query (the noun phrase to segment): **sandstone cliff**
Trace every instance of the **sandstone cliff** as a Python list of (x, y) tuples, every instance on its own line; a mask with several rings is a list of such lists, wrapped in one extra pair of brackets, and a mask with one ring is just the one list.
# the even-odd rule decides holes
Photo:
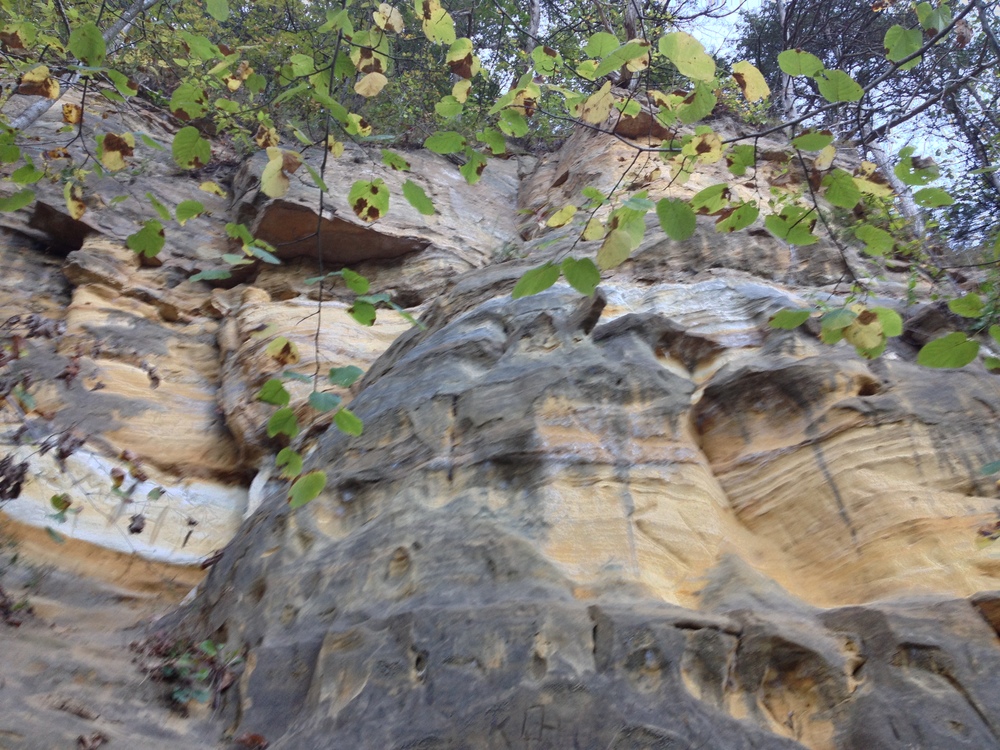
[[(1, 314), (51, 327), (32, 337), (25, 364), (40, 389), (27, 429), (7, 410), (8, 432), (55, 441), (66, 433), (86, 439), (60, 467), (57, 449), (41, 455), (31, 441), (5, 449), (32, 466), (20, 497), (3, 505), (6, 528), (35, 554), (59, 558), (61, 568), (156, 590), (165, 576), (195, 582), (194, 564), (225, 547), (189, 603), (156, 625), (162, 638), (210, 639), (246, 659), (210, 717), (219, 736), (260, 735), (274, 748), (370, 747), (677, 748), (1000, 748), (998, 552), (976, 544), (977, 530), (997, 521), (997, 487), (979, 468), (1000, 455), (1000, 389), (978, 362), (957, 372), (931, 372), (914, 365), (915, 346), (941, 326), (923, 285), (906, 301), (905, 279), (827, 241), (795, 252), (760, 228), (720, 235), (706, 218), (692, 239), (674, 243), (651, 217), (640, 249), (588, 299), (564, 286), (514, 301), (509, 293), (524, 271), (575, 246), (570, 229), (545, 226), (547, 212), (577, 198), (582, 187), (649, 181), (650, 196), (687, 195), (728, 177), (719, 163), (680, 187), (650, 176), (656, 167), (615, 139), (580, 131), (552, 155), (491, 163), (481, 184), (469, 189), (444, 159), (420, 152), (406, 155), (440, 213), (426, 220), (400, 201), (385, 220), (366, 228), (336, 199), (321, 218), (304, 183), (278, 202), (257, 193), (258, 159), (241, 166), (207, 214), (171, 231), (156, 267), (142, 266), (122, 242), (134, 228), (144, 191), (175, 205), (208, 176), (174, 175), (166, 159), (153, 155), (125, 201), (69, 220), (56, 198), (5, 221)], [(315, 422), (302, 440), (307, 466), (328, 472), (325, 492), (304, 508), (288, 510), (286, 483), (272, 475), (274, 443), (262, 430), (271, 407), (254, 400), (260, 385), (277, 371), (261, 332), (289, 337), (303, 354), (293, 370), (356, 364), (367, 374), (345, 397), (366, 427), (357, 439)], [(908, 334), (874, 363), (819, 341), (816, 330), (780, 331), (766, 325), (776, 311), (808, 301), (842, 300), (852, 276), (908, 321)], [(424, 322), (421, 330), (389, 311), (370, 329), (353, 323), (338, 292), (318, 300), (308, 249), (318, 226), (326, 264), (350, 264)], [(279, 248), (283, 265), (257, 264), (215, 288), (187, 277), (221, 265), (227, 221), (237, 219)], [(354, 148), (323, 175), (336, 197), (359, 173), (401, 180)], [(764, 193), (796, 171), (768, 161), (732, 190)], [(56, 722), (8, 743), (14, 748), (47, 747), (75, 731)], [(68, 491), (81, 512), (54, 525), (49, 497)], [(131, 470), (129, 498), (109, 491), (115, 467)], [(166, 139), (167, 125), (145, 112), (144, 132)], [(151, 736), (101, 724), (112, 740)], [(68, 540), (57, 547), (36, 530), (47, 525)], [(577, 256), (594, 255), (598, 243), (577, 243)], [(291, 393), (303, 420), (307, 390)], [(123, 187), (103, 185), (106, 204)]]

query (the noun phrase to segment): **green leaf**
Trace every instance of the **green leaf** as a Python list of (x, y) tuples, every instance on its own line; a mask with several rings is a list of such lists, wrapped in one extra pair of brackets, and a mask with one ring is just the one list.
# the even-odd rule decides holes
[(199, 118), (205, 115), (208, 109), (208, 98), (203, 88), (191, 82), (183, 82), (173, 93), (170, 101), (169, 108), (173, 114), (183, 120), (191, 120)]
[(783, 309), (770, 318), (769, 324), (772, 328), (788, 330), (796, 328), (808, 320), (811, 315), (812, 310)]
[(527, 134), (529, 128), (527, 120), (521, 113), (513, 109), (505, 109), (500, 112), (498, 120), (498, 126), (503, 133), (511, 137), (522, 137)]
[(365, 222), (373, 222), (383, 217), (388, 212), (390, 195), (388, 188), (382, 179), (378, 178), (372, 181), (358, 181), (354, 183), (348, 196), (348, 202), (355, 214)]
[(962, 332), (954, 332), (929, 342), (924, 345), (919, 352), (917, 358), (918, 364), (933, 368), (960, 368), (972, 362), (977, 356), (980, 346), (978, 342), (970, 339)]
[(29, 163), (22, 166), (13, 172), (10, 176), (11, 181), (18, 185), (24, 185), (33, 184), (39, 181), (46, 174), (42, 171), (37, 169), (33, 164)]
[(829, 130), (819, 131), (810, 130), (803, 133), (792, 140), (792, 145), (799, 149), (806, 151), (819, 151), (829, 145), (833, 142), (833, 135)]
[(779, 215), (770, 215), (765, 218), (765, 227), (777, 237), (793, 245), (805, 246), (816, 243), (820, 239), (810, 231), (815, 220), (815, 216), (810, 216), (811, 210), (792, 205), (784, 208)]
[(436, 153), (444, 155), (458, 152), (463, 150), (466, 145), (466, 139), (460, 133), (452, 131), (437, 131), (425, 140), (424, 147)]
[(466, 151), (467, 161), (459, 170), (469, 185), (475, 185), (479, 180), (488, 163), (487, 157), (480, 153), (467, 147)]
[(950, 22), (952, 17), (950, 9), (947, 2), (941, 2), (936, 8), (927, 2), (920, 2), (915, 7), (919, 22), (924, 29), (928, 31), (939, 32), (943, 31)]
[(290, 399), (290, 395), (280, 379), (268, 379), (262, 386), (257, 395), (257, 399), (263, 402), (279, 406), (288, 406)]
[(859, 101), (864, 95), (864, 89), (846, 73), (839, 70), (826, 70), (815, 79), (821, 95), (830, 102), (852, 102)]
[(715, 214), (721, 211), (728, 205), (729, 201), (730, 190), (728, 184), (724, 183), (719, 183), (705, 188), (694, 195), (691, 200), (691, 207), (696, 211), (709, 214)]
[(364, 373), (362, 369), (352, 365), (330, 369), (328, 377), (330, 383), (337, 386), (344, 387), (349, 387), (355, 383)]
[(122, 96), (127, 97), (138, 95), (138, 85), (124, 74), (116, 70), (108, 69), (106, 74), (116, 89)]
[(825, 195), (826, 199), (835, 206), (850, 209), (854, 208), (861, 199), (862, 195), (852, 175), (844, 170), (836, 168), (824, 177), (822, 183), (826, 188)]
[(683, 241), (692, 236), (696, 228), (696, 214), (686, 200), (664, 198), (657, 202), (656, 207), (657, 216), (664, 232), (672, 239), (676, 241)]
[(957, 315), (968, 318), (977, 318), (982, 316), (984, 309), (984, 305), (982, 299), (976, 293), (970, 293), (962, 297), (950, 300), (948, 303), (948, 308)]
[(912, 156), (913, 148), (906, 148), (900, 151), (900, 160), (895, 166), (893, 171), (902, 182), (909, 186), (918, 186), (925, 185), (937, 179), (940, 175), (940, 168), (933, 160)]
[[(886, 33), (884, 39), (884, 45), (887, 59), (892, 62), (898, 62), (919, 50), (922, 45), (922, 35), (920, 29), (907, 29), (897, 24), (892, 26)], [(920, 63), (921, 58), (917, 57), (899, 69), (907, 70)]]
[(288, 479), (293, 479), (301, 473), (303, 466), (303, 460), (300, 454), (296, 451), (286, 446), (278, 452), (275, 461), (275, 466), (281, 470), (280, 477)]
[(927, 187), (917, 191), (914, 195), (914, 200), (918, 205), (929, 208), (935, 208), (954, 204), (955, 202), (951, 195), (943, 189), (935, 187)]
[[(645, 42), (631, 41), (614, 50), (602, 60), (593, 73), (595, 78), (600, 78), (624, 66), (630, 61), (645, 56), (649, 51), (649, 44)], [(714, 62), (708, 57), (712, 64), (712, 71), (714, 76)]]
[(360, 436), (363, 431), (363, 423), (359, 418), (346, 408), (343, 408), (335, 414), (334, 419), (335, 426), (344, 433), (354, 436)]
[(147, 220), (139, 231), (127, 237), (126, 242), (127, 247), (140, 255), (151, 258), (156, 256), (162, 249), (165, 243), (165, 237), (163, 225), (158, 220)]
[(613, 230), (605, 237), (604, 241), (597, 254), (597, 266), (603, 270), (614, 268), (627, 260), (635, 244), (627, 230), (618, 228)]
[(400, 155), (388, 149), (382, 149), (381, 151), (383, 164), (396, 171), (410, 171), (411, 167), (410, 163)]
[(718, 102), (717, 98), (711, 87), (701, 82), (697, 82), (693, 93), (685, 98), (677, 113), (681, 121), (686, 124), (691, 124), (707, 117), (715, 108)]
[(436, 211), (433, 203), (420, 186), (410, 180), (406, 180), (402, 186), (404, 198), (420, 213), (424, 215), (433, 215)]
[(376, 319), (376, 308), (369, 302), (358, 300), (348, 310), (349, 314), (360, 324), (369, 326), (373, 325)]
[(986, 464), (980, 470), (983, 475), (987, 475), (996, 473), (1000, 471), (1000, 459)]
[(729, 171), (735, 176), (741, 176), (745, 175), (747, 169), (755, 165), (756, 150), (752, 145), (746, 144), (740, 144), (733, 147), (726, 157)]
[(661, 37), (658, 44), (659, 52), (670, 60), (682, 75), (693, 80), (708, 82), (713, 80), (715, 76), (715, 61), (705, 51), (701, 43), (685, 32), (671, 32)]
[(1000, 326), (994, 324), (989, 327), (989, 334), (997, 344), (1000, 344)]
[(903, 331), (903, 321), (900, 315), (892, 309), (884, 307), (874, 307), (869, 310), (876, 314), (882, 327), (883, 333), (886, 337), (894, 337), (902, 335)]
[(186, 200), (178, 204), (175, 212), (178, 223), (183, 226), (190, 220), (204, 214), (206, 209), (203, 204), (198, 201), (192, 200)]
[(303, 163), (314, 184), (321, 192), (328, 193), (329, 189), (327, 185), (318, 172), (313, 166), (307, 163)]
[(188, 126), (178, 131), (173, 140), (172, 147), (172, 152), (175, 162), (183, 169), (195, 169), (207, 166), (211, 159), (211, 146), (208, 140), (202, 138), (196, 127)]
[(839, 330), (849, 326), (857, 319), (858, 314), (852, 310), (845, 307), (832, 310), (824, 314), (820, 319), (821, 327), (828, 330)]
[(602, 58), (609, 54), (619, 47), (620, 43), (619, 39), (614, 35), (610, 33), (601, 31), (590, 36), (584, 50), (587, 55), (592, 58)]
[(341, 270), (341, 274), (346, 286), (357, 294), (366, 294), (369, 290), (369, 282), (367, 278), (347, 268)]
[(197, 273), (188, 278), (191, 282), (216, 280), (222, 280), (231, 278), (232, 274), (229, 270), (219, 269), (208, 269)]
[(797, 49), (782, 51), (777, 58), (780, 69), (789, 76), (804, 76), (813, 77), (825, 69), (821, 60), (810, 53)]
[(155, 150), (163, 151), (165, 148), (164, 146), (144, 133), (140, 133), (139, 136), (141, 141), (146, 145)]
[(525, 273), (516, 284), (511, 294), (513, 299), (534, 295), (549, 288), (558, 280), (560, 273), (560, 267), (551, 263), (547, 263)]
[(312, 391), (309, 397), (309, 403), (312, 408), (319, 412), (328, 412), (338, 408), (342, 401), (341, 397), (331, 393), (326, 392)]
[(745, 202), (741, 204), (727, 216), (721, 217), (716, 223), (716, 232), (725, 233), (739, 231), (753, 224), (757, 219), (759, 215), (759, 206), (754, 202)]
[(69, 43), (70, 52), (77, 58), (92, 67), (97, 67), (102, 64), (106, 55), (106, 45), (101, 32), (95, 23), (89, 22), (78, 25), (70, 34)]
[(854, 229), (855, 236), (866, 244), (865, 251), (868, 254), (874, 256), (881, 256), (893, 250), (895, 242), (891, 234), (886, 231), (868, 224), (862, 224)]
[(150, 192), (146, 192), (146, 196), (154, 209), (163, 221), (171, 221), (173, 217), (168, 208), (161, 202)]
[(499, 156), (506, 153), (506, 144), (502, 134), (499, 130), (492, 128), (486, 128), (482, 131), (477, 133), (476, 137), (478, 141), (486, 145), (494, 156)]
[(292, 485), (289, 491), (288, 498), (290, 508), (295, 509), (303, 506), (315, 499), (324, 489), (326, 482), (326, 476), (325, 472), (317, 470), (308, 473), (298, 478)]
[(267, 424), (266, 430), (268, 437), (274, 437), (280, 434), (284, 434), (293, 439), (299, 432), (299, 426), (294, 411), (289, 407), (285, 407), (278, 410), (272, 415)]
[(560, 53), (550, 47), (543, 45), (536, 45), (532, 51), (532, 59), (535, 70), (540, 75), (548, 77), (553, 75), (558, 68), (562, 66), (562, 59)]
[(23, 189), (14, 194), (0, 199), (0, 212), (13, 212), (25, 207), (34, 201), (35, 197), (35, 190), (27, 189)]
[(463, 111), (464, 107), (463, 103), (459, 102), (453, 95), (446, 95), (435, 104), (435, 111), (438, 116), (446, 120), (458, 116)]
[(600, 282), (600, 273), (593, 261), (588, 258), (579, 259), (567, 258), (561, 264), (562, 273), (568, 283), (577, 291), (587, 296), (591, 296)]
[(229, 17), (229, 9), (227, 0), (206, 0), (206, 8), (209, 14), (216, 20), (220, 22), (226, 21)]

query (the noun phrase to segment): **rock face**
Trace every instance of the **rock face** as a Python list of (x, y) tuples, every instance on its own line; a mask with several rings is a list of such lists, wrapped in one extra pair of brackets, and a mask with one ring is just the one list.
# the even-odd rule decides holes
[[(998, 522), (997, 487), (979, 468), (1000, 455), (1000, 388), (978, 362), (958, 372), (929, 372), (914, 365), (916, 345), (942, 325), (932, 306), (904, 303), (905, 278), (873, 268), (855, 251), (828, 240), (796, 252), (757, 227), (737, 235), (719, 234), (705, 217), (691, 240), (672, 242), (650, 216), (642, 245), (589, 299), (560, 284), (534, 297), (512, 300), (509, 292), (527, 269), (568, 254), (593, 257), (599, 243), (576, 241), (573, 227), (548, 228), (545, 218), (588, 185), (647, 184), (650, 197), (687, 195), (729, 178), (722, 164), (710, 165), (681, 187), (658, 177), (654, 162), (634, 161), (623, 143), (582, 132), (538, 162), (492, 164), (475, 190), (445, 176), (443, 159), (408, 154), (440, 211), (428, 224), (404, 207), (373, 227), (362, 226), (336, 200), (318, 217), (303, 183), (280, 202), (256, 194), (253, 160), (234, 178), (234, 204), (204, 222), (205, 246), (224, 245), (223, 213), (283, 247), (283, 266), (255, 268), (215, 290), (183, 279), (209, 256), (173, 247), (158, 268), (140, 268), (110, 224), (87, 232), (64, 261), (16, 245), (25, 230), (11, 223), (10, 265), (47, 295), (0, 300), (6, 311), (29, 309), (61, 326), (33, 348), (43, 412), (88, 434), (88, 448), (72, 455), (98, 495), (114, 455), (127, 447), (171, 497), (155, 539), (134, 550), (181, 565), (226, 545), (191, 602), (156, 626), (164, 638), (210, 639), (247, 660), (238, 681), (219, 696), (226, 732), (264, 736), (273, 748), (838, 748), (994, 748), (1000, 739), (1000, 567), (995, 549), (975, 545), (978, 529)], [(271, 408), (254, 400), (260, 385), (283, 368), (267, 358), (262, 329), (285, 335), (305, 353), (293, 370), (357, 363), (368, 373), (345, 397), (365, 427), (355, 439), (313, 420), (299, 444), (308, 468), (327, 472), (326, 489), (306, 507), (289, 510), (286, 483), (270, 477), (276, 444), (261, 429)], [(852, 277), (909, 320), (909, 333), (873, 363), (819, 341), (816, 330), (781, 331), (766, 325), (775, 311), (810, 300), (841, 300)], [(326, 269), (350, 262), (401, 305), (421, 314), (422, 330), (391, 314), (359, 332), (338, 292), (322, 297), (305, 283), (317, 226)], [(61, 472), (43, 456), (21, 498), (4, 510), (37, 526)], [(78, 536), (109, 548), (128, 518), (105, 488), (110, 524), (84, 510), (76, 520)], [(786, 164), (765, 162), (756, 177), (731, 188), (761, 194), (796, 175)], [(344, 194), (363, 151), (351, 152), (323, 175), (334, 196)], [(193, 506), (229, 492), (226, 510), (203, 524)], [(50, 385), (70, 361), (80, 368), (66, 385)], [(292, 390), (292, 406), (304, 416), (308, 389)], [(187, 518), (197, 520), (200, 540), (185, 539)]]

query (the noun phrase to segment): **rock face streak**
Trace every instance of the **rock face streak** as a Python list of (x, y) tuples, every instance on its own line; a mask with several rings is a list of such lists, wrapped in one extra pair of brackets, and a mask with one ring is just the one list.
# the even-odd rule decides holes
[[(954, 373), (918, 369), (910, 342), (934, 333), (931, 302), (904, 303), (902, 282), (827, 242), (794, 253), (758, 228), (735, 236), (718, 234), (706, 219), (692, 239), (673, 243), (650, 216), (643, 245), (588, 299), (560, 284), (537, 296), (512, 301), (509, 292), (526, 269), (571, 252), (592, 257), (599, 243), (575, 243), (571, 228), (549, 229), (543, 218), (589, 185), (609, 190), (632, 159), (622, 143), (581, 132), (537, 164), (500, 162), (475, 189), (454, 182), (439, 158), (411, 154), (441, 214), (425, 221), (394, 206), (384, 226), (362, 227), (336, 205), (319, 225), (329, 263), (352, 263), (422, 317), (424, 331), (386, 315), (373, 331), (347, 324), (344, 301), (324, 300), (321, 365), (360, 364), (368, 369), (350, 404), (366, 425), (360, 439), (315, 425), (305, 467), (327, 471), (327, 489), (305, 508), (288, 511), (286, 484), (268, 477), (274, 447), (260, 431), (268, 410), (252, 398), (271, 370), (255, 332), (270, 323), (310, 353), (294, 367), (311, 373), (312, 328), (301, 321), (316, 305), (302, 239), (318, 225), (306, 192), (268, 203), (254, 191), (252, 162), (237, 177), (231, 214), (286, 247), (285, 266), (256, 268), (232, 290), (165, 281), (206, 265), (208, 254), (172, 248), (158, 269), (131, 269), (110, 228), (93, 227), (64, 265), (71, 289), (53, 283), (103, 354), (85, 351), (111, 389), (126, 388), (101, 366), (132, 372), (143, 363), (106, 362), (110, 327), (127, 315), (157, 323), (162, 388), (192, 387), (219, 410), (194, 410), (221, 432), (213, 452), (183, 440), (176, 459), (148, 459), (156, 468), (246, 494), (242, 477), (263, 466), (250, 491), (251, 511), (237, 530), (240, 502), (198, 550), (229, 543), (190, 604), (157, 625), (164, 632), (208, 639), (246, 653), (246, 668), (222, 699), (221, 715), (230, 732), (260, 734), (279, 750), (322, 748), (802, 748), (1000, 748), (1000, 609), (998, 552), (975, 544), (978, 527), (997, 521), (997, 488), (978, 468), (1000, 456), (1000, 388), (978, 363)], [(875, 297), (910, 319), (908, 335), (875, 363), (861, 360), (845, 345), (823, 346), (809, 327), (792, 332), (767, 328), (770, 315), (808, 299), (838, 299), (850, 274), (868, 278)], [(650, 197), (686, 195), (728, 178), (720, 165), (697, 172), (687, 186), (649, 186)], [(324, 177), (334, 195), (346, 194), (353, 168), (333, 165)], [(763, 190), (786, 165), (776, 164), (734, 191)], [(189, 563), (176, 539), (151, 556)], [(205, 237), (219, 237), (222, 216), (201, 218)], [(640, 161), (624, 179), (640, 181), (652, 167)], [(154, 278), (161, 284), (143, 296), (127, 291)]]

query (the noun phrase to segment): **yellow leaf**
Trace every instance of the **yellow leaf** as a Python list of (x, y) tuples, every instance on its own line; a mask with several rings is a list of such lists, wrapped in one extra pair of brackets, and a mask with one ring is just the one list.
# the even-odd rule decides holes
[(281, 149), (272, 147), (267, 149), (269, 160), (261, 175), (261, 190), (268, 196), (272, 198), (280, 198), (287, 194), (291, 183), (283, 170), (283, 155)]
[(723, 154), (723, 145), (720, 137), (714, 131), (696, 136), (684, 146), (681, 152), (684, 156), (693, 157), (706, 164), (711, 164), (720, 160)]
[(268, 128), (261, 124), (253, 138), (260, 148), (269, 148), (277, 146), (280, 140), (276, 129), (272, 127)]
[(227, 195), (226, 191), (216, 183), (211, 181), (204, 181), (199, 186), (199, 190), (225, 198)]
[(825, 171), (830, 168), (836, 155), (837, 151), (836, 146), (829, 144), (820, 151), (813, 163), (814, 169), (821, 171)]
[(471, 80), (463, 79), (454, 84), (452, 91), (452, 95), (459, 103), (466, 103), (471, 87)]
[(609, 115), (613, 106), (614, 98), (611, 93), (611, 82), (607, 81), (601, 89), (579, 105), (577, 109), (577, 116), (586, 123), (593, 124), (601, 124)]
[(114, 133), (107, 133), (102, 137), (100, 160), (103, 166), (111, 172), (119, 171), (127, 166), (126, 158), (133, 155), (135, 141), (132, 133), (126, 133), (120, 136)]
[(602, 239), (604, 238), (606, 230), (602, 222), (595, 218), (591, 218), (588, 222), (582, 234), (582, 238), (586, 241), (592, 241)]
[(345, 146), (343, 142), (338, 141), (334, 136), (328, 136), (327, 147), (333, 157), (338, 158), (343, 154)]
[(362, 77), (355, 85), (355, 90), (358, 94), (367, 98), (376, 96), (384, 87), (387, 83), (386, 76), (378, 72), (371, 72)]
[(877, 165), (864, 159), (854, 173), (854, 180), (859, 190), (868, 194), (878, 197), (889, 197), (894, 194), (892, 189), (887, 180), (882, 175), (877, 172)]
[(870, 350), (880, 346), (885, 338), (881, 322), (878, 315), (868, 310), (863, 310), (843, 332), (844, 339), (860, 350)]
[[(627, 70), (634, 73), (642, 71), (649, 67), (650, 61), (650, 55), (647, 51), (645, 54), (627, 61), (625, 66)], [(628, 44), (639, 44), (649, 46), (645, 39), (638, 38), (629, 40)]]
[(770, 93), (769, 87), (760, 71), (748, 61), (736, 62), (732, 67), (733, 77), (748, 102), (755, 102), (768, 97)]
[(86, 210), (86, 206), (83, 202), (83, 191), (81, 186), (75, 183), (67, 183), (64, 188), (64, 195), (69, 215), (75, 220), (79, 220), (84, 214)]
[(73, 104), (63, 104), (62, 107), (63, 122), (70, 124), (77, 124), (81, 122), (83, 113), (81, 105)]
[(403, 18), (399, 10), (387, 3), (381, 3), (376, 11), (373, 12), (373, 18), (377, 26), (389, 33), (401, 33), (404, 29), (404, 23)]
[(39, 65), (24, 74), (16, 90), (17, 94), (39, 96), (51, 99), (58, 99), (60, 95), (60, 87), (58, 81), (50, 76), (49, 68), (44, 65)]
[(627, 260), (633, 248), (632, 238), (624, 229), (614, 229), (607, 236), (597, 254), (596, 258), (598, 267), (603, 270), (613, 269)]
[(546, 223), (547, 227), (560, 227), (565, 225), (570, 222), (577, 211), (577, 206), (570, 204), (563, 207), (557, 211), (550, 217)]

